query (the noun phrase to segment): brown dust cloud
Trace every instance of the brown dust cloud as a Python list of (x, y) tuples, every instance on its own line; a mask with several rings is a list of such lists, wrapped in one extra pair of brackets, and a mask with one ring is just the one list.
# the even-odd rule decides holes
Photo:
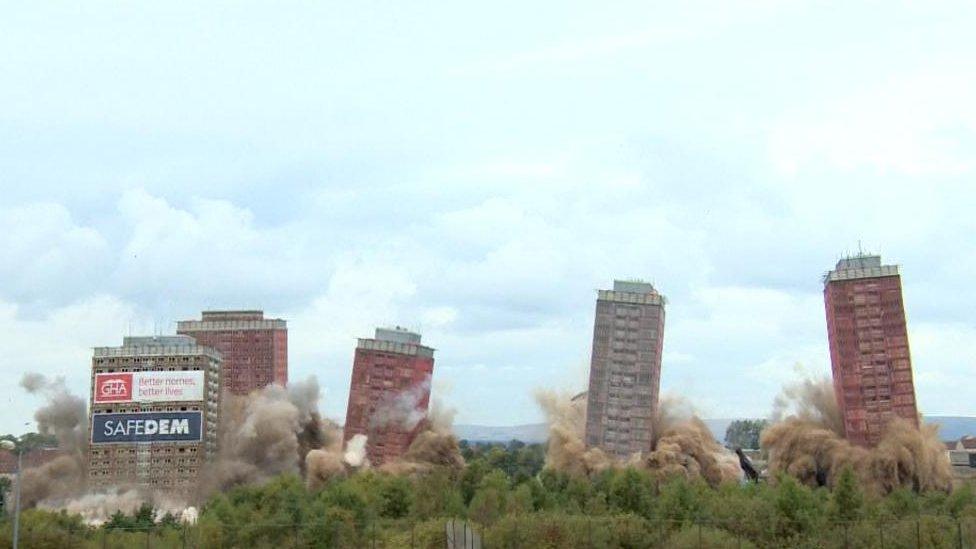
[[(367, 437), (358, 434), (344, 444), (340, 426), (318, 414), (322, 391), (314, 377), (287, 387), (272, 385), (245, 396), (224, 395), (218, 456), (202, 476), (204, 480), (191, 495), (156, 492), (137, 486), (119, 486), (111, 490), (90, 490), (87, 485), (88, 417), (85, 400), (69, 392), (62, 379), (51, 379), (39, 374), (28, 374), (20, 381), (23, 389), (44, 399), (34, 416), (39, 432), (57, 437), (60, 453), (56, 459), (24, 471), (22, 482), (22, 504), (79, 513), (93, 525), (105, 520), (116, 511), (131, 512), (144, 503), (187, 520), (195, 520), (197, 504), (214, 494), (240, 485), (259, 484), (281, 474), (301, 475), (310, 489), (317, 490), (330, 481), (373, 468), (366, 455)], [(936, 427), (923, 424), (920, 429), (906, 421), (892, 421), (879, 444), (871, 449), (851, 444), (843, 436), (843, 422), (829, 380), (800, 382), (786, 387), (773, 403), (772, 424), (762, 433), (761, 446), (768, 459), (767, 477), (774, 483), (778, 475), (788, 474), (811, 486), (832, 486), (844, 468), (850, 467), (869, 491), (882, 494), (902, 487), (918, 491), (951, 489), (951, 469)], [(588, 476), (612, 468), (636, 467), (658, 478), (681, 476), (701, 479), (712, 486), (743, 480), (737, 456), (716, 441), (707, 427), (686, 402), (676, 397), (663, 397), (652, 422), (652, 450), (622, 460), (585, 444), (586, 399), (548, 391), (538, 391), (535, 397), (548, 422), (547, 467), (570, 474)], [(454, 410), (444, 409), (435, 398), (429, 412), (420, 411), (412, 394), (405, 394), (384, 411), (383, 422), (419, 426), (419, 433), (402, 459), (382, 465), (379, 471), (401, 475), (422, 475), (438, 467), (459, 471), (466, 466), (452, 428)]]
[(586, 398), (570, 398), (568, 394), (562, 394), (551, 391), (537, 391), (536, 400), (546, 416), (549, 428), (546, 466), (571, 474), (589, 475), (611, 468), (633, 467), (647, 471), (659, 477), (681, 475), (691, 478), (701, 478), (714, 487), (723, 482), (740, 480), (742, 475), (736, 456), (717, 442), (705, 424), (691, 410), (687, 403), (676, 397), (665, 397), (660, 403), (652, 422), (652, 450), (645, 455), (637, 453), (624, 460), (609, 455), (598, 448), (587, 448), (585, 442)]
[(773, 424), (764, 431), (761, 438), (761, 446), (769, 455), (769, 472), (773, 476), (784, 472), (811, 486), (833, 486), (843, 468), (849, 467), (855, 472), (863, 486), (875, 493), (884, 494), (899, 488), (906, 488), (918, 491), (951, 489), (952, 471), (937, 426), (921, 423), (919, 428), (900, 418), (889, 422), (877, 446), (867, 448), (850, 443), (843, 437), (843, 422), (830, 380), (824, 379), (819, 381), (807, 380), (786, 387), (774, 403)]
[[(223, 395), (218, 457), (202, 474), (203, 482), (190, 494), (155, 491), (139, 486), (119, 486), (109, 490), (94, 490), (87, 487), (88, 416), (85, 400), (71, 393), (62, 379), (49, 379), (39, 374), (24, 375), (20, 385), (23, 389), (44, 399), (34, 416), (39, 432), (57, 437), (60, 455), (47, 463), (24, 470), (22, 480), (22, 505), (63, 510), (79, 514), (90, 524), (104, 523), (115, 511), (132, 512), (145, 502), (153, 505), (160, 514), (171, 513), (185, 520), (195, 520), (197, 504), (214, 494), (241, 485), (260, 484), (282, 474), (301, 475), (310, 489), (318, 489), (331, 479), (340, 478), (371, 467), (366, 455), (366, 437), (358, 434), (343, 446), (341, 427), (319, 415), (320, 388), (315, 378), (289, 384), (288, 389), (273, 384), (245, 396)], [(390, 417), (390, 421), (403, 422), (417, 420), (421, 430), (401, 460), (383, 465), (382, 470), (397, 474), (422, 474), (436, 467), (448, 467), (459, 470), (465, 467), (458, 442), (452, 431), (453, 411), (444, 409), (435, 402), (430, 413), (399, 407), (405, 417)]]
[[(918, 491), (952, 489), (952, 471), (936, 426), (920, 422), (921, 428), (898, 418), (888, 424), (880, 442), (875, 447), (867, 448), (848, 442), (843, 435), (843, 422), (830, 381), (807, 381), (788, 385), (774, 401), (771, 424), (761, 434), (761, 447), (768, 459), (767, 477), (774, 483), (779, 474), (787, 474), (811, 486), (832, 486), (844, 468), (850, 467), (866, 489), (878, 495), (902, 488)], [(712, 486), (743, 479), (737, 456), (716, 442), (710, 430), (681, 398), (663, 397), (652, 423), (652, 450), (646, 454), (635, 454), (626, 459), (620, 459), (585, 445), (586, 399), (550, 391), (537, 391), (536, 399), (548, 422), (547, 466), (573, 475), (591, 475), (609, 468), (633, 467), (645, 470), (658, 477), (682, 476), (702, 479)]]

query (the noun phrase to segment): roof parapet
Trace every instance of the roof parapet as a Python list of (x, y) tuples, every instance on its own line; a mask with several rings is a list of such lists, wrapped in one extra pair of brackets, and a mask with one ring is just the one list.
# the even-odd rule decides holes
[(832, 281), (849, 280), (895, 276), (899, 276), (899, 265), (883, 265), (880, 255), (857, 254), (840, 259), (837, 263), (834, 270), (829, 271), (824, 275), (822, 280), (825, 285)]

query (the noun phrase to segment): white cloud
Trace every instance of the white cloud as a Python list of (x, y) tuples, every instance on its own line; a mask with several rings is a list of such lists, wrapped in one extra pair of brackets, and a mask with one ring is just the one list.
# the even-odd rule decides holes
[[(976, 116), (970, 6), (897, 5), (881, 12), (872, 4), (826, 8), (815, 3), (770, 1), (756, 6), (641, 2), (615, 7), (522, 4), (481, 10), (476, 25), (463, 5), (360, 7), (311, 7), (299, 13), (254, 10), (228, 27), (225, 7), (198, 9), (193, 18), (220, 34), (213, 44), (159, 22), (186, 19), (183, 7), (168, 4), (148, 18), (143, 10), (89, 10), (83, 20), (36, 16), (35, 2), (7, 11), (0, 44), (28, 54), (4, 61), (0, 89), (0, 187), (0, 301), (17, 309), (6, 327), (42, 344), (15, 346), (24, 363), (47, 364), (47, 347), (77, 348), (76, 326), (54, 320), (61, 310), (97, 299), (114, 299), (163, 325), (206, 308), (259, 307), (290, 320), (292, 376), (321, 375), (330, 414), (342, 416), (354, 341), (386, 323), (420, 328), (437, 353), (436, 382), (452, 383), (460, 421), (523, 423), (537, 418), (530, 394), (536, 384), (582, 388), (589, 358), (594, 291), (619, 276), (651, 279), (670, 300), (665, 341), (664, 386), (707, 404), (710, 413), (761, 415), (795, 363), (824, 372), (826, 341), (819, 275), (860, 240), (903, 268), (921, 400), (926, 406), (947, 403), (968, 383), (966, 343), (964, 326), (976, 304), (967, 289), (976, 261), (968, 243), (974, 231), (973, 139)], [(95, 312), (90, 320), (121, 336), (112, 314)], [(88, 356), (64, 356), (65, 368), (87, 372)], [(288, 28), (257, 48), (249, 40), (270, 28)], [(98, 30), (123, 18), (125, 35)]]
[(975, 166), (973, 152), (976, 148), (976, 108), (971, 100), (976, 93), (976, 66), (968, 59), (957, 64), (903, 74), (848, 95), (787, 116), (775, 124), (769, 138), (771, 162), (782, 173), (791, 175), (801, 171), (819, 171), (823, 165), (842, 171), (868, 171), (884, 175), (897, 174), (920, 176), (970, 174)]
[(62, 304), (73, 299), (72, 293), (90, 291), (97, 287), (98, 279), (108, 270), (109, 245), (96, 230), (77, 224), (64, 206), (54, 203), (32, 203), (0, 210), (0, 296), (28, 302), (35, 301), (57, 304)]
[[(767, 414), (773, 399), (785, 383), (807, 375), (820, 376), (829, 371), (829, 361), (826, 350), (823, 303), (820, 295), (762, 288), (729, 286), (715, 287), (704, 286), (693, 290), (691, 301), (669, 304), (665, 333), (665, 352), (662, 370), (662, 387), (700, 404), (705, 412), (716, 417), (761, 417)], [(693, 360), (676, 362), (669, 359), (672, 354), (692, 356)]]
[(270, 307), (280, 307), (291, 302), (298, 296), (304, 297), (316, 284), (315, 276), (326, 272), (317, 256), (305, 252), (307, 234), (291, 226), (265, 228), (256, 225), (253, 214), (247, 209), (223, 200), (192, 198), (188, 209), (182, 209), (141, 189), (127, 191), (119, 201), (119, 211), (127, 230), (114, 275), (114, 285), (127, 295), (137, 296), (141, 299), (213, 307), (245, 307), (254, 300), (260, 300)]
[(132, 324), (139, 326), (147, 324), (145, 318), (138, 314), (134, 306), (111, 296), (95, 295), (62, 307), (55, 308), (39, 318), (23, 318), (16, 303), (0, 302), (0, 348), (4, 349), (0, 357), (0, 372), (7, 387), (4, 405), (8, 411), (22, 412), (0, 414), (0, 432), (20, 432), (24, 421), (32, 420), (32, 411), (37, 403), (15, 385), (25, 373), (36, 372), (53, 377), (64, 376), (70, 391), (85, 398), (90, 389), (92, 347), (120, 345), (123, 337)]
[(909, 332), (916, 389), (920, 412), (929, 415), (971, 415), (976, 397), (976, 385), (970, 382), (976, 367), (976, 348), (973, 344), (976, 339), (976, 327), (970, 324), (922, 322), (909, 326)]
[(416, 292), (416, 286), (405, 272), (379, 259), (351, 255), (339, 261), (336, 269), (324, 286), (324, 291), (306, 306), (281, 313), (289, 322), (289, 377), (297, 379), (312, 375), (317, 376), (325, 392), (324, 405), (326, 414), (336, 418), (344, 418), (354, 351), (358, 338), (373, 338), (375, 327), (399, 325), (410, 327), (413, 317), (405, 313), (404, 306)]
[(449, 325), (457, 319), (458, 315), (457, 309), (453, 307), (432, 307), (432, 308), (423, 308), (420, 314), (420, 319), (424, 327), (431, 327), (440, 328)]

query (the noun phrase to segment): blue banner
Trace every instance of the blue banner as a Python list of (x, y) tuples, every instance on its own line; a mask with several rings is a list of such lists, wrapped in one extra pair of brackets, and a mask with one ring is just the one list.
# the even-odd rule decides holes
[(202, 411), (190, 412), (149, 412), (127, 413), (93, 413), (92, 418), (91, 442), (95, 444), (118, 443), (185, 442), (198, 442), (202, 440)]

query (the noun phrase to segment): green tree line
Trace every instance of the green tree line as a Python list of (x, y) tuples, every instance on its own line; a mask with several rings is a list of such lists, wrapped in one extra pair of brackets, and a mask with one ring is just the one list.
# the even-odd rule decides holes
[[(852, 471), (843, 472), (834, 490), (812, 489), (784, 476), (769, 483), (731, 483), (715, 488), (690, 477), (659, 478), (637, 469), (608, 470), (590, 478), (571, 476), (544, 468), (542, 447), (515, 443), (507, 445), (464, 445), (468, 466), (461, 471), (444, 469), (409, 478), (370, 470), (327, 483), (321, 490), (309, 491), (298, 476), (282, 475), (262, 485), (237, 487), (202, 504), (197, 524), (184, 526), (171, 516), (158, 517), (147, 505), (131, 514), (118, 513), (99, 528), (85, 526), (80, 517), (61, 512), (30, 510), (23, 518), (22, 531), (28, 547), (368, 547), (375, 541), (377, 547), (446, 547), (445, 522), (454, 516), (469, 522), (486, 547), (953, 547), (976, 545), (976, 495), (968, 485), (951, 493), (898, 491), (881, 498), (863, 493)], [(0, 547), (10, 539), (9, 522), (0, 529)]]

